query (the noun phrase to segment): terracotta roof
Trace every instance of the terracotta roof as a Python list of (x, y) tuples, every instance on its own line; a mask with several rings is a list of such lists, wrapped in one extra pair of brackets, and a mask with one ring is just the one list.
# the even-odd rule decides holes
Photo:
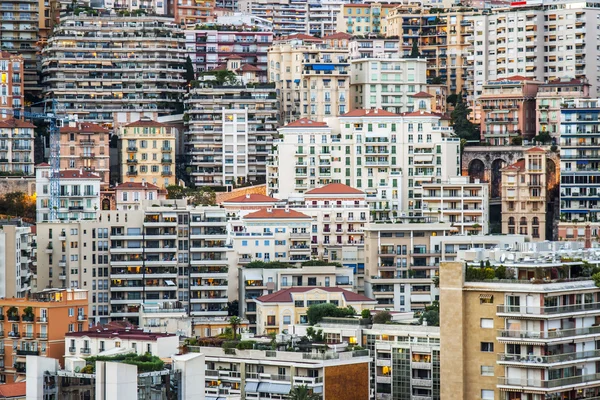
[(159, 187), (155, 185), (150, 183), (132, 182), (126, 182), (118, 185), (113, 189), (117, 190), (138, 189), (142, 189), (155, 190), (159, 189)]
[(127, 127), (166, 127), (168, 126), (164, 124), (157, 121), (154, 121), (150, 119), (140, 119), (140, 120), (124, 125)]
[(297, 120), (285, 125), (285, 127), (328, 127), (327, 123), (314, 121), (307, 118), (304, 118)]
[(323, 40), (316, 37), (310, 35), (304, 34), (294, 34), (292, 35), (285, 36), (280, 39), (281, 40), (287, 40), (296, 39), (310, 41), (316, 41), (320, 42)]
[(12, 118), (0, 121), (0, 127), (11, 128), (34, 128), (37, 127), (33, 124), (29, 122), (23, 120)]
[(107, 129), (97, 124), (91, 123), (77, 123), (75, 127), (70, 126), (66, 126), (59, 129), (61, 133), (91, 133), (108, 132)]
[(533, 147), (526, 150), (526, 152), (544, 152), (544, 153), (547, 151), (542, 148), (535, 146), (537, 147)]
[(100, 177), (99, 176), (88, 171), (74, 170), (63, 170), (61, 171), (60, 172), (60, 178), (63, 179), (100, 179)]
[(304, 293), (317, 290), (333, 293), (342, 293), (347, 302), (376, 302), (376, 300), (367, 297), (338, 287), (293, 287), (287, 289), (281, 290), (274, 293), (258, 297), (257, 300), (263, 303), (288, 303), (293, 301), (292, 293)]
[(292, 209), (276, 208), (271, 209), (265, 209), (256, 211), (246, 215), (244, 218), (247, 219), (271, 219), (269, 218), (278, 219), (285, 219), (289, 218), (291, 219), (302, 218), (306, 218), (311, 219), (311, 217), (307, 215)]
[(426, 92), (422, 91), (417, 93), (416, 93), (412, 95), (412, 97), (417, 98), (431, 98), (434, 96)]
[(422, 111), (415, 111), (411, 112), (404, 112), (399, 115), (404, 116), (414, 116), (433, 117), (442, 117), (442, 114), (426, 112)]
[(222, 63), (220, 64), (219, 64), (214, 68), (208, 71), (220, 71), (227, 70), (227, 66), (226, 63)]
[(502, 169), (513, 169), (520, 170), (525, 168), (525, 160), (520, 160), (516, 162)]
[(0, 399), (8, 399), (20, 397), (24, 397), (26, 394), (26, 382), (20, 382), (18, 383), (4, 384), (0, 385)]
[(552, 80), (542, 86), (546, 86), (575, 85), (579, 85), (584, 84), (582, 85), (590, 86), (590, 85), (586, 80), (573, 78), (568, 80), (564, 80), (558, 79)]
[(441, 117), (439, 118), (442, 120), (451, 120), (451, 117), (446, 114), (442, 113), (438, 113), (435, 112), (431, 113), (435, 116)]
[(50, 167), (50, 164), (44, 162), (44, 163), (37, 164), (36, 167)]
[(324, 186), (307, 191), (305, 194), (333, 194), (331, 195), (340, 194), (359, 194), (363, 195), (365, 193), (362, 191), (354, 188), (344, 184), (338, 183), (332, 183)]
[(251, 72), (262, 71), (261, 69), (253, 65), (249, 64), (243, 64), (238, 70), (238, 71), (243, 72)]
[(534, 79), (535, 78), (526, 77), (519, 75), (515, 75), (509, 77), (497, 79), (492, 81), (493, 82), (512, 81), (526, 81), (530, 80), (533, 81)]
[(246, 194), (226, 200), (222, 203), (272, 203), (280, 201), (272, 197), (260, 194)]
[(21, 58), (22, 60), (22, 56), (2, 50), (1, 52), (0, 50), (0, 58), (4, 59), (7, 58)]
[(323, 40), (340, 39), (348, 39), (352, 38), (352, 35), (349, 34), (344, 32), (337, 32), (324, 37), (323, 36)]
[[(360, 7), (361, 8), (371, 8), (369, 4), (359, 3), (361, 4), (343, 4), (344, 8), (351, 7), (356, 8)], [(394, 4), (381, 4), (381, 7), (384, 8), (393, 8), (397, 6)]]
[(394, 116), (398, 116), (400, 115), (381, 109), (357, 109), (349, 112), (340, 116), (341, 117), (377, 117)]
[(158, 338), (175, 336), (175, 334), (151, 332), (145, 332), (141, 329), (95, 329), (93, 328), (87, 331), (82, 331), (66, 333), (65, 337), (82, 337), (84, 336), (98, 338), (117, 338), (126, 339), (149, 340), (157, 340)]

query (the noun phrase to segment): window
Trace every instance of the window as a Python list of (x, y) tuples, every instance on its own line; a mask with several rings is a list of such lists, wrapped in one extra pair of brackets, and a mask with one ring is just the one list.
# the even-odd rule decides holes
[(484, 400), (494, 400), (494, 390), (481, 390), (481, 399)]
[(494, 350), (494, 343), (492, 342), (481, 342), (480, 344), (480, 348), (482, 352), (493, 352)]
[(481, 375), (484, 376), (494, 376), (494, 367), (492, 366), (481, 366)]
[(283, 324), (286, 325), (290, 325), (291, 323), (291, 316), (287, 315), (284, 315), (283, 318)]
[(73, 308), (69, 308), (68, 311), (68, 315), (69, 317), (73, 317), (74, 315), (74, 310)]
[(480, 321), (480, 327), (483, 328), (489, 329), (493, 329), (494, 326), (493, 319), (485, 318), (481, 318)]

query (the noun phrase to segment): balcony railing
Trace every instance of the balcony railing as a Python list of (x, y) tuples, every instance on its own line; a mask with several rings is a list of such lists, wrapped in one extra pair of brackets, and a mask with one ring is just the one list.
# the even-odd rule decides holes
[(541, 380), (533, 378), (512, 378), (502, 377), (498, 378), (498, 384), (502, 385), (524, 387), (549, 388), (555, 388), (565, 386), (570, 386), (586, 384), (590, 382), (600, 381), (600, 373), (595, 373), (597, 374), (582, 375), (564, 378), (549, 380)]
[(569, 329), (560, 329), (544, 331), (527, 331), (505, 330), (499, 330), (499, 336), (502, 338), (511, 338), (534, 339), (552, 339), (569, 337), (596, 334), (600, 334), (600, 326), (590, 326), (592, 327)]
[(600, 312), (600, 303), (582, 303), (580, 304), (557, 306), (536, 307), (512, 305), (500, 305), (496, 308), (498, 313), (543, 315), (558, 314), (579, 312), (594, 311)]
[(89, 348), (80, 348), (81, 355), (82, 354), (91, 354), (91, 349)]

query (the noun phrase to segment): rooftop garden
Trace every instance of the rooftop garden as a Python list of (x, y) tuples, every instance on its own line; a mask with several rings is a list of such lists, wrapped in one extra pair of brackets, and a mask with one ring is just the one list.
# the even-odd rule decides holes
[[(264, 268), (268, 269), (281, 268), (288, 268), (293, 267), (293, 262), (292, 264), (284, 262), (276, 261), (266, 262), (257, 260), (249, 263), (244, 267), (249, 268)], [(343, 267), (343, 265), (339, 263), (333, 262), (328, 262), (317, 260), (309, 260), (311, 261), (306, 261), (299, 264), (303, 267), (324, 266), (328, 266)]]
[(596, 279), (597, 276), (600, 285), (600, 266), (580, 259), (575, 259), (563, 257), (560, 260), (546, 265), (543, 262), (536, 265), (530, 263), (522, 265), (512, 264), (508, 267), (502, 264), (495, 265), (487, 261), (481, 261), (479, 265), (471, 264), (467, 264), (466, 268), (465, 279), (466, 282), (486, 282), (529, 283), (537, 284)]
[(109, 356), (94, 356), (85, 359), (87, 365), (79, 372), (86, 374), (91, 374), (95, 373), (95, 365), (96, 361), (115, 362), (120, 362), (126, 364), (135, 365), (138, 369), (138, 373), (160, 371), (164, 369), (164, 363), (160, 358), (149, 353), (142, 355), (138, 355), (134, 353), (130, 353), (128, 354)]

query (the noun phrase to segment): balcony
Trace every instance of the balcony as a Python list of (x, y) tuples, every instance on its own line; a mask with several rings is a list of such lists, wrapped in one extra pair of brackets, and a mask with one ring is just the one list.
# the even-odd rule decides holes
[(95, 158), (95, 153), (85, 153), (80, 155), (80, 158), (85, 159), (91, 159)]
[(17, 349), (16, 354), (19, 356), (23, 356), (30, 355), (39, 356), (39, 351), (35, 350), (27, 350)]
[(86, 355), (90, 355), (91, 353), (91, 349), (89, 348), (80, 348), (80, 353)]
[(548, 389), (566, 386), (573, 387), (587, 385), (591, 382), (595, 382), (600, 381), (600, 373), (595, 373), (597, 374), (582, 375), (564, 378), (549, 380), (543, 380), (532, 378), (531, 379), (525, 378), (516, 378), (498, 377), (498, 385), (503, 386), (512, 386), (521, 388), (528, 387)]
[(497, 308), (497, 314), (522, 315), (529, 315), (531, 316), (536, 315), (543, 316), (550, 315), (579, 313), (586, 314), (595, 314), (600, 313), (600, 303), (584, 303), (580, 304), (558, 306), (538, 307), (510, 305), (499, 305)]
[(590, 327), (570, 329), (552, 329), (545, 331), (526, 331), (504, 330), (499, 330), (499, 335), (498, 339), (501, 340), (509, 338), (512, 340), (519, 339), (545, 339), (543, 340), (561, 339), (578, 336), (600, 334), (600, 326), (590, 326)]
[(70, 354), (75, 354), (76, 352), (76, 348), (74, 347), (69, 347), (68, 351), (69, 351)]
[(138, 160), (136, 159), (127, 159), (127, 164), (137, 164), (138, 162)]
[(128, 152), (137, 152), (138, 150), (139, 149), (135, 146), (128, 146), (127, 149)]
[(138, 171), (136, 170), (128, 170), (126, 174), (128, 175), (126, 176), (136, 176), (138, 175)]

